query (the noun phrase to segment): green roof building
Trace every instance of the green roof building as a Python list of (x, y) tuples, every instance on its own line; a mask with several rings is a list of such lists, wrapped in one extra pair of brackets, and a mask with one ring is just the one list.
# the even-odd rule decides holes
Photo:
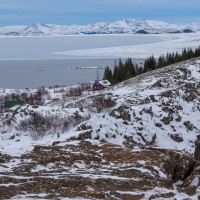
[(20, 100), (16, 100), (18, 101), (5, 101), (4, 106), (5, 109), (9, 109), (17, 105), (21, 106), (25, 105), (25, 102)]

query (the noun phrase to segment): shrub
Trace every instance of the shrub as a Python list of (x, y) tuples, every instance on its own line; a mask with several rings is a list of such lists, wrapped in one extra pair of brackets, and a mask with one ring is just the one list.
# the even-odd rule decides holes
[(89, 109), (94, 112), (98, 112), (99, 113), (108, 108), (110, 108), (116, 105), (116, 103), (112, 98), (111, 96), (98, 96), (98, 98), (97, 96), (91, 105), (89, 105)]
[(44, 116), (41, 114), (37, 112), (35, 112), (31, 114), (31, 116), (27, 119), (21, 120), (18, 125), (18, 126), (15, 127), (17, 130), (25, 132), (30, 132), (32, 137), (36, 140), (44, 136), (46, 135), (44, 134), (50, 133), (57, 134), (58, 132), (62, 132), (62, 133), (76, 126), (82, 122), (89, 119), (90, 117), (91, 116), (82, 117), (77, 113), (79, 112), (74, 113), (74, 115), (69, 117), (61, 117), (57, 115), (49, 116)]

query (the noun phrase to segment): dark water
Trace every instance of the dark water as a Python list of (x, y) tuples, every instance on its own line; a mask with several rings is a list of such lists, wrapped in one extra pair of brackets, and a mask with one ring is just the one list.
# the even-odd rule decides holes
[[(79, 83), (88, 82), (96, 79), (97, 73), (97, 69), (77, 69), (77, 67), (103, 67), (108, 66), (112, 68), (115, 60), (111, 59), (50, 59), (46, 60), (0, 60), (0, 88), (11, 88), (15, 89), (24, 88), (37, 88), (43, 86), (65, 85), (68, 86), (73, 85)], [(99, 69), (99, 74), (101, 79), (103, 77), (104, 69)], [(136, 60), (137, 63), (139, 63), (143, 60)]]

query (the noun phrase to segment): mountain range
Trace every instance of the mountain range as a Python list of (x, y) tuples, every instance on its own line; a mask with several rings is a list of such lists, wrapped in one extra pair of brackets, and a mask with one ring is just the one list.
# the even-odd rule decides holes
[(200, 32), (200, 23), (175, 24), (168, 23), (163, 21), (148, 20), (130, 19), (123, 19), (111, 23), (105, 22), (99, 22), (91, 24), (85, 25), (63, 25), (45, 24), (37, 23), (30, 26), (10, 26), (0, 27), (0, 35), (3, 36), (49, 36), (64, 35), (87, 34), (124, 34), (122, 33), (131, 34), (152, 34), (175, 33), (185, 33)]

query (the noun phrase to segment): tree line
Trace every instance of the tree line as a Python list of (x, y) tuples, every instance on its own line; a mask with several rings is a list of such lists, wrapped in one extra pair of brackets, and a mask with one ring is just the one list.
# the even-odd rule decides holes
[(175, 52), (177, 53), (167, 53), (166, 55), (162, 55), (156, 60), (154, 56), (151, 56), (144, 61), (144, 65), (143, 67), (139, 66), (133, 62), (131, 58), (129, 58), (124, 62), (123, 63), (121, 59), (118, 60), (118, 64), (115, 60), (114, 69), (112, 70), (107, 66), (105, 69), (103, 78), (110, 81), (113, 84), (115, 84), (123, 81), (136, 76), (144, 73), (150, 71), (164, 67), (173, 64), (193, 58), (198, 57), (200, 56), (200, 47), (199, 47), (195, 49), (189, 48), (188, 49), (184, 48), (181, 53)]

